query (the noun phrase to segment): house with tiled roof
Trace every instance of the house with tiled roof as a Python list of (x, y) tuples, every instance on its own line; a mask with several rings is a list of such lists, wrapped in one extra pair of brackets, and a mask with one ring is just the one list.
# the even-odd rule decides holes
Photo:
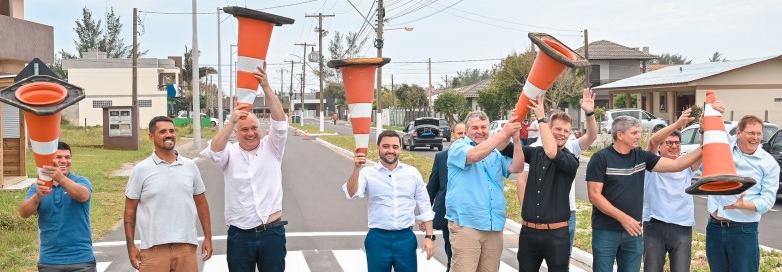
[[(649, 47), (637, 48), (629, 47), (605, 40), (599, 40), (588, 44), (587, 51), (584, 46), (575, 50), (582, 56), (588, 55), (588, 59), (591, 65), (591, 71), (589, 77), (590, 84), (593, 88), (601, 85), (638, 75), (646, 71), (648, 62), (658, 57), (649, 53)], [(613, 106), (606, 91), (596, 92), (596, 106), (610, 108)]]
[(768, 122), (782, 124), (782, 75), (782, 55), (720, 62), (681, 65), (674, 65), (614, 82), (595, 87), (595, 91), (609, 92), (610, 96), (621, 94), (638, 94), (641, 107), (657, 116), (669, 120), (676, 120), (683, 110), (692, 105), (702, 105), (705, 101), (706, 90), (713, 90), (718, 100), (723, 101), (729, 110), (722, 117), (727, 121), (735, 121), (748, 114), (754, 114)]
[(435, 90), (430, 98), (432, 103), (436, 100), (438, 95), (448, 91), (454, 91), (458, 93), (463, 95), (467, 100), (467, 107), (471, 110), (481, 110), (481, 107), (477, 104), (477, 99), (479, 95), (479, 92), (487, 90), (489, 87), (492, 79), (486, 79), (473, 84), (461, 87), (445, 89)]

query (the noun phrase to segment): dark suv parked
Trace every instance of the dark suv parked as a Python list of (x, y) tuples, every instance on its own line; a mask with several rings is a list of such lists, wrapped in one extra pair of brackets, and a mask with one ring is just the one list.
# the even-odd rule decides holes
[(407, 148), (408, 150), (412, 150), (416, 147), (425, 147), (427, 146), (431, 149), (437, 148), (439, 150), (443, 150), (443, 133), (439, 127), (440, 121), (436, 118), (424, 117), (422, 118), (418, 118), (408, 123), (408, 125), (404, 128), (402, 136), (402, 149)]
[[(779, 164), (780, 166), (780, 185), (782, 185), (782, 130), (778, 130), (769, 140), (769, 141), (763, 144), (763, 149), (770, 153)], [(782, 192), (782, 188), (781, 186), (778, 192)]]

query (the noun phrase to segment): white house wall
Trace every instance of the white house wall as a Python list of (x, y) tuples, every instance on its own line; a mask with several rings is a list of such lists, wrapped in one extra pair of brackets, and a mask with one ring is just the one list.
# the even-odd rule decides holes
[[(93, 107), (93, 100), (111, 100), (111, 106), (130, 106), (132, 102), (132, 69), (128, 68), (78, 69), (68, 69), (70, 83), (84, 88), (86, 98), (79, 103), (78, 120), (78, 125), (98, 126), (103, 124), (102, 107), (97, 108)], [(138, 101), (151, 100), (151, 107), (139, 107), (139, 126), (143, 128), (151, 118), (161, 115), (167, 115), (167, 94), (165, 90), (161, 91), (158, 87), (158, 68), (138, 68)]]

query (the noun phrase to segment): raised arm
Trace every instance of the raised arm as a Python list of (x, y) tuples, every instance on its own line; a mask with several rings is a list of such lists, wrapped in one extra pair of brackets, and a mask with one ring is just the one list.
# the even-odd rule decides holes
[[(233, 130), (242, 117), (246, 117), (250, 114), (246, 111), (240, 110), (236, 106), (234, 111), (231, 113), (231, 117), (228, 124), (223, 127), (212, 139), (210, 143), (210, 147), (211, 151), (216, 152), (224, 151)], [(235, 105), (236, 105), (236, 101), (234, 101)]]
[(683, 170), (689, 167), (691, 167), (701, 159), (703, 152), (702, 148), (696, 148), (694, 151), (689, 153), (684, 156), (674, 160), (663, 157), (662, 156), (653, 169), (653, 171), (662, 173), (667, 172), (678, 172)]
[(37, 209), (43, 196), (51, 192), (51, 188), (45, 186), (44, 182), (38, 179), (36, 185), (34, 189), (31, 187), (28, 192), (28, 196), (33, 192), (35, 193), (28, 198), (24, 200), (20, 206), (18, 211), (21, 218), (25, 219), (37, 212)]
[(274, 92), (270, 87), (267, 74), (264, 68), (258, 67), (257, 71), (254, 73), (254, 77), (260, 80), (260, 84), (265, 95), (265, 101), (267, 105), (269, 105), (271, 113), (271, 118), (276, 121), (285, 121), (286, 119), (282, 104)]
[(596, 118), (594, 115), (594, 105), (595, 95), (591, 89), (584, 89), (582, 94), (582, 98), (580, 102), (581, 108), (586, 114), (591, 114), (588, 116), (586, 116), (586, 134), (578, 139), (579, 147), (583, 150), (587, 150), (597, 138), (598, 127), (597, 126)]
[(356, 153), (354, 156), (354, 168), (346, 184), (347, 192), (349, 197), (354, 197), (359, 188), (359, 174), (361, 169), (366, 163), (366, 154), (360, 153)]
[(691, 122), (695, 120), (695, 118), (690, 116), (693, 108), (687, 108), (682, 114), (677, 121), (659, 130), (653, 134), (648, 143), (647, 150), (651, 152), (656, 154), (659, 148), (659, 145), (670, 135), (675, 131), (685, 126)]
[[(539, 122), (538, 125), (540, 130), (540, 134), (539, 138), (542, 146), (546, 155), (550, 159), (554, 159), (558, 151), (557, 145), (548, 122), (542, 123)], [(527, 106), (533, 111), (536, 116), (545, 116), (545, 110), (543, 105), (545, 97), (542, 95), (539, 96), (537, 101), (530, 101), (530, 105)]]
[(480, 161), (487, 157), (493, 151), (498, 148), (506, 146), (512, 136), (520, 130), (522, 124), (515, 122), (518, 118), (517, 116), (513, 116), (503, 127), (501, 131), (492, 137), (489, 138), (468, 151), (466, 158), (466, 165), (470, 165)]

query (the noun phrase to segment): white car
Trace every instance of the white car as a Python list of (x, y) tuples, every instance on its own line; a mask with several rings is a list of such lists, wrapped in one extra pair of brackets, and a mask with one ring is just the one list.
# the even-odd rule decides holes
[(509, 120), (495, 120), (490, 123), (489, 130), (489, 137), (490, 137), (498, 133), (504, 126), (508, 121)]
[[(208, 117), (205, 113), (201, 113), (201, 119), (210, 119), (210, 123), (211, 127), (214, 127), (218, 125), (219, 120), (215, 118)], [(189, 117), (185, 117), (189, 115), (188, 114), (187, 112), (180, 112), (177, 118), (193, 118), (193, 114), (194, 113), (190, 112)]]
[[(698, 148), (701, 144), (701, 133), (699, 132), (700, 124), (696, 123), (687, 127), (681, 131), (682, 135), (681, 144), (681, 155), (686, 154)], [(763, 138), (762, 143), (766, 143), (774, 134), (779, 128), (778, 126), (772, 123), (763, 122)], [(738, 121), (724, 121), (725, 129), (729, 136), (735, 135), (737, 129)]]
[(603, 121), (599, 123), (600, 132), (605, 133), (610, 133), (612, 121), (621, 116), (630, 116), (638, 119), (641, 123), (641, 128), (645, 130), (650, 130), (655, 132), (660, 129), (668, 125), (668, 121), (664, 119), (658, 118), (644, 110), (632, 108), (626, 108), (622, 109), (614, 109), (606, 111)]

